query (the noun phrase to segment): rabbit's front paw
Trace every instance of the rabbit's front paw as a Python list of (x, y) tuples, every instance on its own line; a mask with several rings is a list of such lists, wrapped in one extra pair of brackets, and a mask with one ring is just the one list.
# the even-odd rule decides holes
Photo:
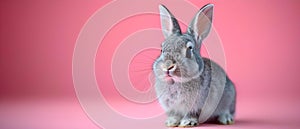
[(227, 113), (220, 115), (218, 118), (219, 123), (225, 125), (229, 125), (234, 123), (234, 120), (232, 115), (228, 113)]
[(173, 117), (168, 117), (168, 118), (165, 123), (166, 125), (166, 126), (170, 127), (174, 127), (178, 126), (180, 122), (180, 118), (179, 117), (171, 116)]
[(198, 120), (195, 118), (185, 118), (180, 121), (179, 127), (193, 127), (198, 125)]

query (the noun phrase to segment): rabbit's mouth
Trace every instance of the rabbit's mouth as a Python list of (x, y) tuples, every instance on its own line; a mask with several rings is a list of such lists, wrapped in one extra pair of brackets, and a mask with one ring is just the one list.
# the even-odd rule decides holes
[(176, 67), (172, 70), (165, 70), (163, 76), (164, 80), (168, 81), (173, 80), (174, 81), (178, 79), (175, 79), (181, 76), (181, 74), (179, 68), (176, 68)]
[(177, 71), (177, 70), (173, 71), (169, 71), (165, 72), (164, 78), (165, 77), (167, 79), (171, 79), (176, 76), (180, 76), (180, 75)]
[(164, 78), (165, 80), (172, 79), (173, 75), (169, 74), (171, 73), (166, 73), (164, 76)]
[(175, 82), (180, 83), (184, 83), (192, 80), (193, 79), (194, 79), (200, 76), (200, 72), (198, 72), (192, 75), (182, 75), (182, 74), (179, 70), (175, 70), (175, 71), (169, 73), (165, 73), (165, 76), (164, 74), (163, 79), (169, 84), (174, 84)]

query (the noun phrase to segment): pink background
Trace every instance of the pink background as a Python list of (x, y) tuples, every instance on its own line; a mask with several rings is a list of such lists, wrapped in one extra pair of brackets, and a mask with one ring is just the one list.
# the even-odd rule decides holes
[[(108, 1), (71, 1), (66, 0), (58, 1), (44, 1), (34, 0), (22, 1), (12, 0), (0, 2), (0, 53), (1, 79), (0, 88), (0, 124), (1, 128), (15, 129), (20, 128), (98, 128), (83, 111), (76, 97), (72, 77), (72, 59), (75, 43), (81, 29), (90, 16), (97, 10), (104, 6)], [(236, 124), (228, 126), (210, 125), (202, 125), (207, 128), (299, 128), (300, 116), (299, 87), (300, 81), (297, 77), (299, 71), (300, 61), (299, 55), (300, 39), (298, 35), (300, 31), (300, 2), (296, 0), (282, 1), (258, 1), (229, 1), (222, 0), (211, 2), (215, 4), (214, 17), (214, 26), (221, 38), (226, 56), (228, 74), (236, 84), (238, 93), (237, 114)], [(96, 73), (98, 81), (106, 76), (101, 73), (102, 66), (101, 62), (102, 50), (110, 50), (115, 48), (113, 42), (119, 43), (132, 33), (144, 28), (160, 28), (158, 16), (146, 15), (130, 18), (116, 25), (107, 35), (98, 51), (96, 61)], [(146, 113), (143, 109), (150, 109), (143, 105), (132, 103), (121, 97), (111, 85), (99, 85), (100, 89), (112, 108), (124, 115), (141, 118), (161, 113), (158, 103), (151, 104), (152, 109)], [(132, 76), (146, 76), (135, 73), (130, 73), (133, 85), (140, 90), (147, 89), (147, 85), (137, 84)], [(196, 1), (190, 1), (199, 8), (212, 1), (205, 0), (200, 2)], [(144, 52), (144, 54), (154, 57), (158, 50)], [(179, 6), (177, 12), (181, 12)], [(158, 41), (163, 40), (159, 36)], [(133, 25), (132, 22), (138, 23)]]

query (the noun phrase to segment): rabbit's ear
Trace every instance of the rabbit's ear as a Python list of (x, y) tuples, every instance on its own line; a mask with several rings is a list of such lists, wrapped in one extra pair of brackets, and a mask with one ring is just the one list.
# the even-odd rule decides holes
[(178, 23), (176, 19), (175, 18), (164, 5), (159, 5), (160, 16), (161, 24), (162, 29), (164, 37), (166, 38), (173, 34), (181, 34), (181, 31)]
[(203, 40), (209, 34), (211, 27), (212, 24), (213, 10), (214, 5), (212, 4), (208, 4), (204, 6), (203, 6), (196, 15), (193, 19), (189, 25), (188, 29), (188, 33), (192, 34), (197, 42), (198, 43), (200, 43), (200, 40)]

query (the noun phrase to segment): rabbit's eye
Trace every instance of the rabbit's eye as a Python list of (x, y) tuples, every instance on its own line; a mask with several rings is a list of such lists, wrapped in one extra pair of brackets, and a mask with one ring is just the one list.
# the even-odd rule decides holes
[(194, 46), (192, 42), (187, 42), (186, 47), (189, 49), (193, 49), (193, 45)]

